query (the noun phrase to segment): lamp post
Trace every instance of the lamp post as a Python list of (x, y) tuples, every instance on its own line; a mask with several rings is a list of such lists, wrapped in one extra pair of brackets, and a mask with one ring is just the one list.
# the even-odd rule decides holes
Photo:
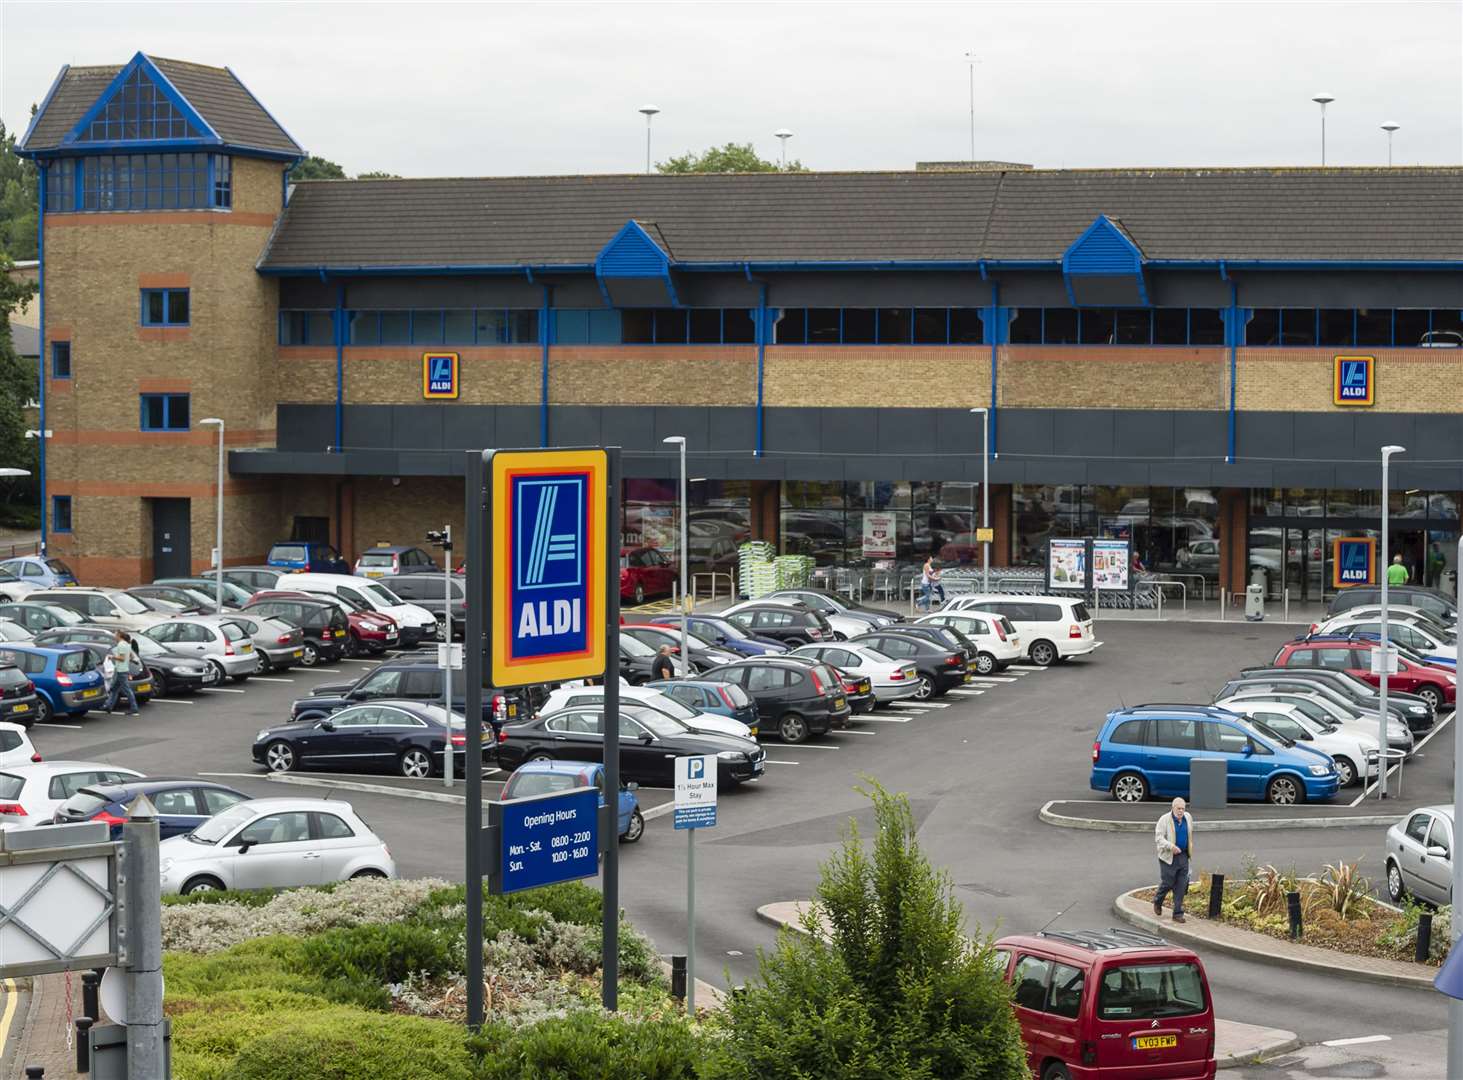
[(645, 171), (648, 176), (651, 172), (651, 125), (652, 117), (662, 111), (656, 106), (649, 103), (639, 108), (639, 112), (645, 116), (646, 122), (646, 166)]
[(1327, 105), (1336, 99), (1325, 92), (1320, 92), (1311, 99), (1320, 105), (1321, 115), (1321, 164), (1324, 168), (1326, 161), (1326, 126), (1325, 121)]
[[(988, 409), (983, 407), (969, 409), (971, 413), (981, 416), (983, 435), (983, 462), (981, 490), (982, 494), (982, 521), (981, 528), (990, 530), (989, 477), (989, 424)], [(989, 579), (990, 561), (990, 541), (986, 540), (982, 542), (983, 555), (982, 592), (989, 595), (990, 589)]]
[[(1448, 1021), (1447, 1076), (1463, 1076), (1463, 1001), (1450, 996), (1448, 1002)], [(1454, 734), (1454, 791), (1453, 814), (1455, 845), (1456, 849), (1457, 822), (1463, 821), (1463, 741)], [(1450, 896), (1455, 899), (1463, 896), (1463, 857), (1451, 859), (1452, 871)], [(1459, 598), (1463, 598), (1463, 538), (1460, 538), (1458, 548), (1459, 560), (1455, 565), (1455, 582)], [(1463, 929), (1458, 920), (1452, 919), (1450, 946), (1456, 951)]]
[(969, 111), (970, 161), (973, 165), (976, 158), (975, 141), (975, 102), (974, 67), (979, 61), (977, 55), (974, 51), (967, 51), (965, 55), (969, 72)]
[(775, 137), (780, 141), (781, 149), (781, 167), (785, 172), (787, 164), (786, 150), (787, 140), (793, 136), (794, 132), (786, 128), (780, 128), (774, 132)]
[[(47, 551), (48, 515), (46, 484), (46, 465), (45, 442), (39, 443), (40, 483), (40, 504), (41, 536), (39, 554), (44, 557)], [(25, 439), (47, 440), (54, 434), (51, 429), (38, 430), (32, 429), (25, 432)]]
[(219, 432), (216, 490), (216, 545), (214, 554), (216, 586), (215, 590), (216, 604), (216, 613), (222, 615), (223, 611), (222, 597), (223, 535), (224, 506), (223, 497), (224, 473), (224, 445), (225, 423), (222, 419), (209, 417), (199, 420), (200, 425), (217, 426)]
[(689, 675), (688, 627), (687, 616), (688, 562), (687, 540), (688, 536), (687, 521), (687, 485), (686, 436), (675, 435), (664, 438), (662, 443), (679, 446), (679, 518), (680, 612), (680, 668), (682, 677)]
[(1390, 168), (1393, 164), (1393, 136), (1395, 131), (1399, 130), (1401, 125), (1393, 121), (1386, 121), (1381, 126), (1381, 130), (1387, 133), (1388, 149), (1388, 165)]
[(1388, 617), (1389, 523), (1389, 459), (1394, 454), (1405, 452), (1405, 448), (1399, 445), (1388, 445), (1381, 448), (1381, 551), (1380, 612), (1380, 673), (1379, 688), (1380, 720), (1379, 746), (1384, 750), (1380, 760), (1379, 798), (1387, 799), (1387, 770), (1385, 750), (1387, 746), (1388, 704), (1387, 700), (1390, 646), (1388, 634)]

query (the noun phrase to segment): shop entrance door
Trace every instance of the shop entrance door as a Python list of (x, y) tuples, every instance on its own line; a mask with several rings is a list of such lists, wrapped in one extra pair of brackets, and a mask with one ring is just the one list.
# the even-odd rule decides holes
[(1321, 601), (1326, 590), (1327, 582), (1325, 574), (1327, 557), (1323, 530), (1318, 528), (1286, 528), (1286, 562), (1285, 585), (1290, 591), (1292, 602)]
[(1401, 554), (1403, 564), (1408, 573), (1407, 581), (1411, 584), (1430, 584), (1427, 569), (1428, 534), (1425, 530), (1411, 529), (1398, 529), (1394, 524), (1389, 533), (1389, 558)]

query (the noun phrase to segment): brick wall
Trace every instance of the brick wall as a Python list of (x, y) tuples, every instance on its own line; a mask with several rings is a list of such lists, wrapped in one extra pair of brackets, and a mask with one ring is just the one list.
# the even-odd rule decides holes
[[(1463, 351), (1444, 349), (1353, 349), (1241, 348), (1237, 354), (1236, 402), (1238, 410), (1273, 411), (1374, 411), (1394, 413), (1463, 413)], [(1371, 407), (1334, 405), (1333, 393), (1334, 359), (1338, 355), (1374, 355), (1375, 401)]]
[(1224, 395), (1228, 375), (1227, 352), (1223, 348), (1002, 346), (998, 362), (998, 402), (1001, 407), (1026, 408), (1217, 409), (1228, 407)]
[[(540, 347), (534, 346), (447, 347), (460, 355), (460, 402), (471, 404), (538, 404), (540, 397)], [(344, 354), (346, 400), (354, 404), (400, 404), (422, 402), (422, 356), (431, 346), (381, 346), (377, 347), (346, 347)], [(327, 403), (335, 400), (336, 359), (333, 346), (276, 346), (276, 384), (281, 403)]]
[(990, 385), (989, 346), (770, 346), (765, 350), (764, 397), (767, 406), (814, 407), (974, 407), (989, 403)]
[(756, 346), (615, 347), (554, 346), (550, 359), (550, 402), (560, 404), (630, 405), (635, 404), (698, 405), (751, 405), (756, 401)]

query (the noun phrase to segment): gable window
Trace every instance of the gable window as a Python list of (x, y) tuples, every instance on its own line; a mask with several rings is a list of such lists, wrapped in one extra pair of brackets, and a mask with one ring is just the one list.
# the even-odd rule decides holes
[(68, 496), (53, 496), (52, 503), (53, 514), (52, 525), (52, 531), (58, 533), (68, 533), (72, 531), (72, 498)]
[(191, 128), (185, 116), (138, 66), (116, 91), (96, 115), (78, 142), (112, 142), (126, 140), (182, 139), (199, 136)]
[(141, 296), (141, 321), (144, 326), (187, 326), (190, 321), (190, 298), (188, 289), (143, 289)]
[(142, 394), (141, 399), (141, 429), (145, 431), (184, 431), (190, 429), (190, 399), (188, 394)]
[(69, 379), (71, 375), (71, 343), (67, 341), (57, 341), (52, 343), (52, 378), (57, 379)]

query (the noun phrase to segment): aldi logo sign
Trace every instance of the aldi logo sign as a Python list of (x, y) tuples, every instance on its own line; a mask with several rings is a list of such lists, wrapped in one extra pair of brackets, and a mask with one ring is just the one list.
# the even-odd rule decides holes
[(429, 352), (423, 354), (423, 399), (433, 400), (438, 399), (453, 400), (459, 398), (459, 354), (452, 352)]
[(1370, 585), (1376, 582), (1375, 571), (1376, 539), (1369, 537), (1339, 537), (1334, 539), (1332, 556), (1333, 566), (1333, 587), (1338, 588), (1357, 585)]
[(1371, 356), (1335, 356), (1334, 361), (1333, 388), (1333, 403), (1339, 406), (1371, 406), (1374, 402), (1375, 378), (1375, 358)]

